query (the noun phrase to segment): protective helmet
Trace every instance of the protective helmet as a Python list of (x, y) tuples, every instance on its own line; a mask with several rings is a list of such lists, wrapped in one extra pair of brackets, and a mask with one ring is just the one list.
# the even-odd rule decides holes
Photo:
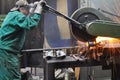
[(20, 7), (24, 7), (28, 5), (28, 2), (25, 0), (19, 0), (15, 3), (15, 7), (13, 7), (10, 11), (18, 10)]

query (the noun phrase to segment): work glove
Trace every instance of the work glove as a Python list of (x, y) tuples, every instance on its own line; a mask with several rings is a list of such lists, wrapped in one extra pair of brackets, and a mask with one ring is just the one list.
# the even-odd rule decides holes
[(34, 13), (42, 14), (43, 10), (43, 6), (47, 4), (46, 3), (44, 0), (40, 0), (42, 1), (36, 2), (33, 4), (36, 5), (36, 9), (35, 9)]
[(30, 9), (29, 7), (29, 16), (32, 16), (34, 13), (35, 9), (35, 5), (32, 3), (30, 4), (29, 5)]

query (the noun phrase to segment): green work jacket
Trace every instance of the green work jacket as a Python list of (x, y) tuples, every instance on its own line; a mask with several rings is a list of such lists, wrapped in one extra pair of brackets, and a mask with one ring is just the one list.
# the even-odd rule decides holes
[(26, 33), (28, 30), (33, 28), (34, 27), (38, 25), (40, 18), (40, 14), (34, 14), (32, 17), (26, 16), (22, 13), (18, 11), (12, 11), (10, 12), (9, 12), (4, 21), (0, 29), (0, 49), (2, 49), (10, 51), (15, 53), (19, 53), (22, 48), (25, 41)]

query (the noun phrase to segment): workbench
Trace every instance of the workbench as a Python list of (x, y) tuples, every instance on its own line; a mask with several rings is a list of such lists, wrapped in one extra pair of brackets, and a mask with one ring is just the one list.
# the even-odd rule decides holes
[(59, 68), (63, 69), (61, 68), (67, 68), (72, 67), (70, 68), (79, 67), (93, 66), (97, 66), (101, 65), (101, 62), (100, 62), (93, 60), (87, 60), (81, 61), (83, 60), (79, 61), (81, 60), (77, 60), (71, 56), (67, 56), (63, 59), (55, 59), (57, 58), (50, 59), (44, 58), (44, 80), (55, 80), (55, 76), (54, 78), (55, 74), (55, 69), (61, 69)]

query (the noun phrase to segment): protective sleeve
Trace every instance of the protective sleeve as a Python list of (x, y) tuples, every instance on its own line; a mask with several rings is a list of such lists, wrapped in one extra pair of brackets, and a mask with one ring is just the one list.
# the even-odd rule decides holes
[(20, 14), (16, 16), (16, 25), (22, 28), (28, 29), (32, 29), (32, 28), (37, 26), (40, 20), (40, 14), (34, 14), (34, 15), (30, 17), (31, 16), (26, 16), (22, 14)]

